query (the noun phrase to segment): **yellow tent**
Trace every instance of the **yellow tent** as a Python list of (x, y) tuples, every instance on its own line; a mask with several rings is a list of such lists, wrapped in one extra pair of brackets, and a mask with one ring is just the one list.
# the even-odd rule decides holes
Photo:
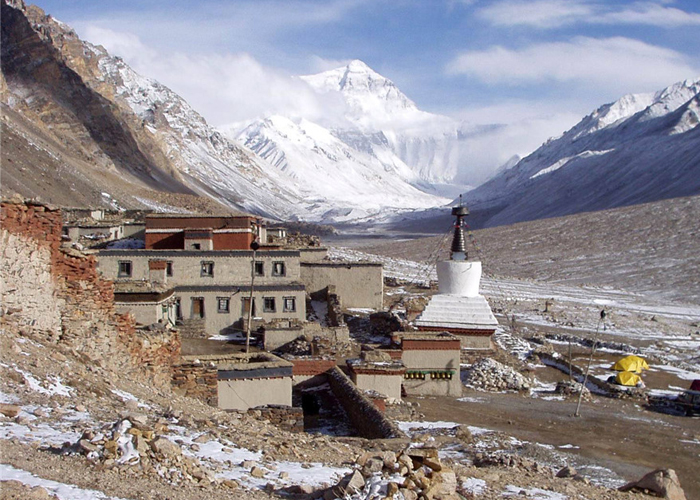
[(642, 379), (636, 374), (628, 371), (622, 371), (617, 374), (616, 379), (616, 383), (627, 386), (635, 387)]
[(619, 360), (613, 365), (612, 369), (617, 371), (641, 373), (645, 369), (649, 369), (649, 365), (647, 363), (643, 358), (634, 355), (630, 355)]

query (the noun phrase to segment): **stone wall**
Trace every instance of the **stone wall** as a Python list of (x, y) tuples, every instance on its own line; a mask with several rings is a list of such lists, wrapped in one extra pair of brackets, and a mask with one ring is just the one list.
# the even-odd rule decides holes
[(336, 292), (340, 298), (343, 308), (369, 308), (379, 310), (383, 308), (383, 269), (380, 263), (361, 263), (315, 262), (303, 262), (300, 269), (301, 280), (309, 293), (314, 293), (330, 285), (334, 285)]
[(353, 425), (363, 437), (371, 439), (394, 438), (405, 437), (398, 427), (379, 410), (370, 399), (366, 397), (337, 366), (327, 372), (330, 385), (333, 392), (344, 408)]
[(2, 285), (2, 321), (6, 326), (24, 330), (44, 341), (64, 344), (95, 365), (122, 373), (140, 373), (158, 384), (168, 385), (171, 377), (171, 364), (180, 354), (179, 338), (175, 332), (157, 332), (143, 334), (136, 331), (133, 317), (115, 312), (113, 283), (98, 276), (95, 258), (61, 246), (62, 218), (61, 211), (35, 202), (2, 202), (0, 213), (0, 241), (2, 245), (2, 261), (0, 265), (0, 281)]
[(262, 418), (267, 420), (272, 424), (280, 428), (293, 432), (304, 432), (304, 417), (302, 408), (287, 406), (272, 405), (272, 406), (261, 407), (248, 410), (247, 413), (255, 418)]
[(173, 391), (181, 395), (196, 398), (214, 407), (218, 406), (218, 370), (216, 364), (212, 363), (192, 362), (185, 362), (174, 366), (172, 381)]

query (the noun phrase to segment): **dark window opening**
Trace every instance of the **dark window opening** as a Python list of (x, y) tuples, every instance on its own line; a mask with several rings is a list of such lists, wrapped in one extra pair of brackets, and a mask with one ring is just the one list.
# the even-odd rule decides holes
[(254, 264), (254, 275), (257, 276), (264, 276), (264, 266), (263, 262), (257, 261)]
[(200, 250), (201, 248), (201, 244), (199, 243), (192, 243), (191, 246), (192, 249), (196, 250)]
[(264, 312), (274, 312), (276, 311), (275, 302), (275, 298), (273, 297), (265, 297), (264, 300)]
[(118, 266), (118, 277), (131, 277), (132, 273), (132, 262), (130, 261), (119, 261)]
[(213, 277), (214, 275), (214, 262), (207, 262), (203, 261), (201, 264), (201, 276), (204, 277)]
[(166, 264), (166, 274), (168, 277), (172, 277), (173, 275), (173, 262), (171, 261), (167, 261)]

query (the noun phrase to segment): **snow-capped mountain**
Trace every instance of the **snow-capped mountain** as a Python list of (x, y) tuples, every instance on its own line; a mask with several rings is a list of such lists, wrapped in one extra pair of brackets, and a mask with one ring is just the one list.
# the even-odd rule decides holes
[[(75, 203), (71, 191), (92, 193), (83, 200), (130, 208), (156, 207), (142, 191), (205, 195), (225, 205), (272, 218), (332, 222), (439, 205), (449, 200), (421, 192), (402, 180), (413, 176), (411, 170), (397, 158), (383, 154), (382, 161), (366, 153), (357, 152), (312, 123), (273, 118), (259, 127), (261, 141), (267, 132), (267, 144), (287, 138), (299, 150), (309, 147), (314, 156), (302, 158), (291, 149), (285, 154), (292, 160), (286, 164), (272, 157), (277, 168), (210, 126), (187, 102), (162, 84), (135, 73), (121, 58), (111, 56), (104, 48), (82, 41), (70, 27), (52, 18), (36, 7), (26, 7), (21, 0), (3, 0), (3, 71), (2, 76), (3, 102), (24, 124), (7, 123), (27, 150), (41, 143), (47, 165), (38, 165), (33, 157), (28, 163), (54, 176), (53, 189), (40, 188), (24, 168), (3, 168), (4, 182), (30, 196), (40, 192), (44, 200), (67, 204)], [(53, 162), (68, 164), (67, 156), (76, 156), (70, 168), (55, 169)], [(41, 136), (27, 139), (26, 130)], [(272, 133), (269, 129), (272, 124), (280, 127)]]
[(323, 220), (342, 220), (362, 218), (389, 208), (406, 210), (431, 207), (450, 201), (422, 192), (403, 180), (412, 176), (410, 169), (395, 156), (387, 152), (380, 160), (377, 156), (353, 148), (333, 135), (326, 129), (305, 119), (293, 120), (280, 116), (272, 116), (264, 120), (253, 123), (240, 134), (246, 139), (245, 144), (272, 165), (299, 183), (300, 189), (308, 201), (320, 206), (332, 201), (335, 208), (323, 216)]
[(480, 217), (484, 225), (490, 226), (608, 208), (700, 193), (700, 79), (680, 82), (656, 93), (628, 95), (613, 103), (602, 106), (557, 139), (551, 140), (512, 167), (465, 195), (467, 202)]
[[(331, 135), (346, 145), (342, 147), (351, 153), (346, 159), (358, 158), (363, 163), (371, 162), (384, 171), (394, 171), (400, 180), (420, 189), (433, 193), (455, 193), (454, 183), (464, 188), (460, 171), (460, 124), (450, 118), (421, 111), (393, 82), (374, 71), (361, 61), (355, 59), (346, 66), (318, 74), (299, 77), (319, 93), (339, 93), (346, 104), (346, 111), (341, 121), (336, 117), (326, 123), (316, 123), (314, 127), (318, 132), (326, 124), (324, 136)], [(268, 118), (251, 124), (240, 131), (228, 132), (265, 159), (274, 159), (283, 156), (294, 156), (294, 161), (305, 162), (302, 148), (284, 142), (284, 131), (280, 130), (276, 138), (254, 136), (264, 130), (268, 130), (276, 123)], [(309, 159), (313, 158), (316, 150), (323, 147), (307, 141)], [(302, 171), (303, 167), (292, 166), (288, 160), (284, 167)], [(295, 155), (289, 155), (290, 148), (295, 150)], [(369, 160), (366, 155), (372, 156), (375, 160)], [(448, 185), (446, 190), (441, 184)]]

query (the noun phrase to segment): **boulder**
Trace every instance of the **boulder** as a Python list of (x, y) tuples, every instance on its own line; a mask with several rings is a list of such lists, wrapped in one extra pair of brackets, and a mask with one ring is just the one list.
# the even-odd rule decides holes
[(654, 493), (657, 496), (670, 500), (687, 500), (678, 478), (677, 475), (673, 469), (657, 469), (647, 474), (637, 481), (628, 483), (620, 488), (621, 491), (642, 490), (647, 490)]
[(10, 418), (14, 418), (20, 414), (21, 408), (17, 405), (10, 404), (0, 403), (0, 413)]

